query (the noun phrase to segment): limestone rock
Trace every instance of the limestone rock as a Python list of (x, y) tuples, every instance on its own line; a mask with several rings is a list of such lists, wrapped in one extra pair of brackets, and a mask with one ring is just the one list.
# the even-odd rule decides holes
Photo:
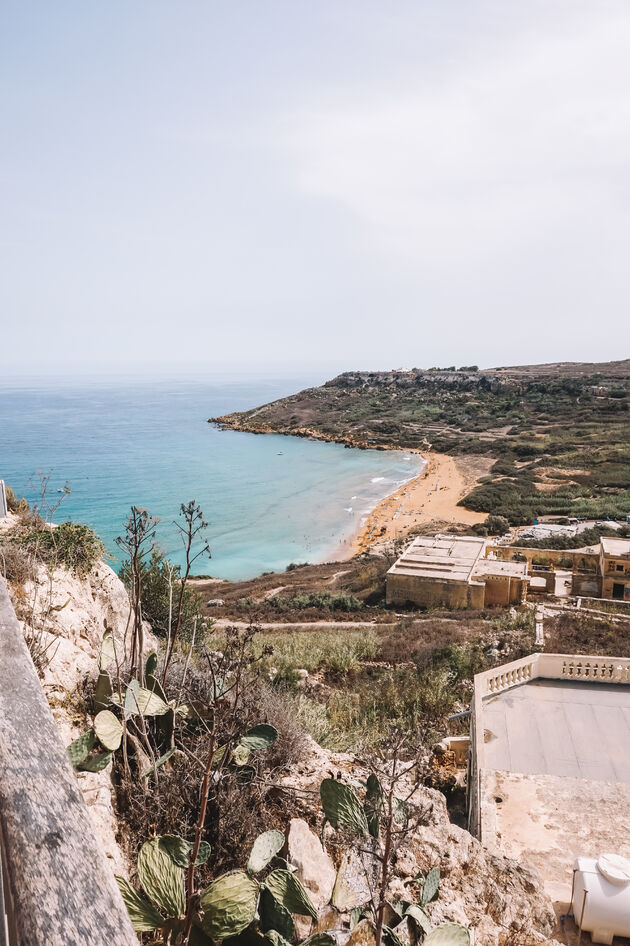
[[(47, 647), (48, 664), (44, 667), (42, 684), (62, 739), (67, 746), (90, 726), (81, 696), (86, 678), (95, 677), (98, 671), (97, 662), (106, 621), (122, 648), (129, 611), (128, 594), (122, 582), (109, 566), (100, 561), (86, 577), (78, 577), (62, 566), (54, 570), (51, 583), (49, 574), (44, 566), (40, 566), (33, 581), (25, 583), (19, 596), (13, 595), (14, 607), (24, 629), (26, 622), (35, 629), (43, 646)], [(115, 873), (128, 877), (129, 869), (126, 859), (117, 842), (118, 825), (114, 807), (110, 765), (99, 773), (77, 773), (78, 780), (94, 826)], [(156, 642), (147, 624), (145, 636), (145, 653), (156, 647)]]
[(371, 894), (365, 867), (361, 856), (351, 849), (344, 853), (337, 875), (332, 895), (332, 904), (341, 912), (346, 912), (365, 904), (371, 899)]
[(336, 877), (336, 871), (331, 858), (323, 849), (319, 839), (304, 820), (297, 819), (291, 819), (287, 836), (287, 860), (297, 868), (297, 876), (308, 891), (312, 901), (319, 913), (330, 901)]
[(371, 923), (366, 918), (357, 924), (353, 930), (347, 942), (347, 946), (375, 946), (375, 939), (374, 930)]

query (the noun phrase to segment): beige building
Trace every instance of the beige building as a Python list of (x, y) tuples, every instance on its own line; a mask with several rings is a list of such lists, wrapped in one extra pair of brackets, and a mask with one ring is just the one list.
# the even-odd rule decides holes
[(486, 540), (479, 537), (444, 535), (422, 537), (415, 539), (386, 574), (386, 599), (388, 604), (400, 605), (413, 604), (426, 607), (463, 608), (481, 609), (493, 605), (517, 605), (525, 601), (528, 582), (526, 562), (511, 562), (486, 559)]
[(617, 600), (630, 601), (630, 539), (602, 537), (600, 541), (600, 566), (602, 585), (601, 598), (608, 598)]

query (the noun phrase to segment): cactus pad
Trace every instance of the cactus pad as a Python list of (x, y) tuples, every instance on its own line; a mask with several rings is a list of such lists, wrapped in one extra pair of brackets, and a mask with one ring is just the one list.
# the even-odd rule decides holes
[(120, 747), (123, 733), (123, 728), (117, 717), (109, 710), (102, 710), (96, 716), (94, 720), (94, 730), (97, 737), (103, 746), (108, 750), (115, 751)]
[(252, 728), (240, 738), (239, 745), (247, 748), (252, 751), (259, 751), (267, 749), (274, 745), (278, 737), (278, 732), (274, 727), (266, 724), (261, 724)]
[(327, 819), (334, 828), (344, 828), (356, 835), (365, 836), (369, 834), (368, 823), (365, 812), (353, 790), (348, 786), (334, 779), (325, 779), (320, 786), (320, 794), (323, 808)]
[(259, 886), (245, 871), (235, 871), (218, 878), (203, 891), (200, 897), (200, 905), (202, 910), (201, 923), (203, 931), (215, 941), (238, 935), (252, 923), (256, 914)]
[(434, 867), (428, 872), (423, 886), (421, 898), (421, 907), (425, 906), (436, 898), (438, 892), (440, 877), (440, 872), (438, 867)]
[(445, 923), (430, 932), (423, 942), (423, 946), (470, 946), (470, 934), (466, 928), (456, 923)]
[(67, 747), (67, 752), (71, 762), (75, 768), (84, 762), (88, 757), (95, 744), (96, 739), (95, 734), (93, 729), (89, 729), (88, 731), (80, 736)]
[(286, 839), (282, 832), (275, 830), (269, 830), (258, 836), (254, 842), (247, 866), (247, 871), (251, 874), (255, 874), (261, 871), (270, 863), (273, 858), (282, 848)]
[(182, 870), (175, 865), (168, 854), (161, 845), (159, 838), (153, 838), (143, 844), (138, 855), (137, 864), (137, 871), (139, 880), (148, 898), (169, 917), (178, 917), (184, 914), (185, 908), (184, 879)]
[(265, 885), (275, 899), (291, 913), (311, 917), (317, 920), (317, 911), (310, 899), (309, 895), (297, 877), (290, 871), (283, 869), (273, 870), (265, 880)]
[(164, 923), (164, 919), (151, 903), (124, 878), (116, 875), (116, 880), (129, 915), (133, 928), (137, 932), (150, 932), (160, 928)]

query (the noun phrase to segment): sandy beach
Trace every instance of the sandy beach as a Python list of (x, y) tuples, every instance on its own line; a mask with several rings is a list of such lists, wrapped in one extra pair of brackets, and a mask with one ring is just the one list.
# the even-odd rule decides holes
[(494, 460), (477, 457), (456, 457), (434, 453), (424, 453), (427, 464), (421, 474), (381, 501), (368, 516), (358, 533), (344, 548), (344, 558), (350, 558), (379, 543), (402, 538), (410, 531), (437, 520), (441, 529), (447, 528), (448, 523), (469, 525), (485, 521), (486, 513), (478, 513), (457, 505), (458, 501), (469, 491), (480, 476), (485, 473)]

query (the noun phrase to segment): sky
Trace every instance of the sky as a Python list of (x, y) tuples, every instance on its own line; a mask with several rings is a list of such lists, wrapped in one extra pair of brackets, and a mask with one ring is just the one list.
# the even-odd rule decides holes
[(243, 0), (140, 0), (102, 3), (25, 1), (1, 6), (0, 27), (0, 373), (136, 370), (172, 365), (264, 371), (520, 364), (564, 360), (611, 360), (630, 356), (630, 3), (626, 0)]

